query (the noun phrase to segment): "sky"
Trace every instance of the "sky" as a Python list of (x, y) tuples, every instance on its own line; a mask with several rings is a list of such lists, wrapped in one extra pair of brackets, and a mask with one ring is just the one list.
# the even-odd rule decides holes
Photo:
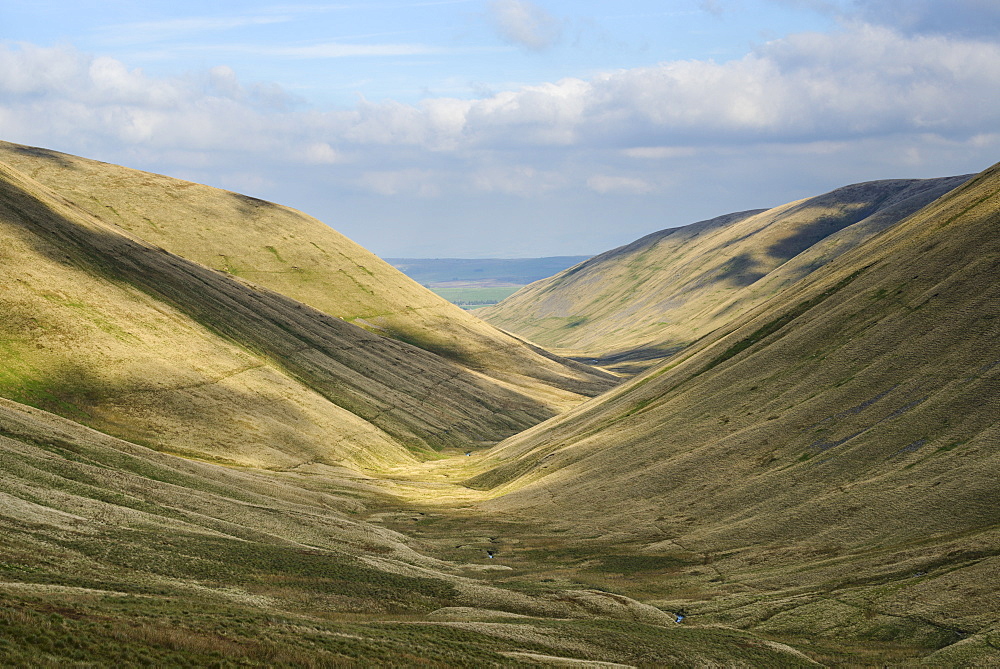
[(0, 138), (192, 180), (285, 204), (311, 214), (383, 257), (513, 258), (600, 253), (652, 232), (732, 212), (774, 206), (856, 182), (893, 178), (922, 178), (979, 172), (1000, 160), (1000, 3), (995, 0), (386, 0), (337, 2), (234, 0), (4, 0), (0, 5)]

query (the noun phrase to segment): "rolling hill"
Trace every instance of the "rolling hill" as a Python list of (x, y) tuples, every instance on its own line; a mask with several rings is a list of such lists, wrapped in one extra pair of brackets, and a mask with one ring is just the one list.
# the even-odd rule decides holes
[(0, 656), (8, 666), (80, 665), (231, 666), (493, 666), (598, 661), (646, 663), (718, 664), (736, 659), (746, 664), (812, 665), (799, 651), (732, 629), (668, 629), (668, 614), (628, 598), (592, 589), (527, 593), (490, 584), (486, 564), (446, 562), (420, 553), (421, 544), (372, 520), (400, 508), (371, 481), (321, 469), (280, 473), (221, 466), (167, 455), (108, 436), (38, 409), (0, 400)]
[(597, 362), (621, 373), (635, 373), (682, 349), (705, 334), (720, 327), (967, 180), (966, 176), (924, 180), (893, 180), (855, 184), (818, 196), (767, 210), (754, 210), (726, 215), (684, 227), (657, 232), (526, 287), (498, 305), (476, 312), (485, 320), (557, 352)]
[(468, 310), (478, 309), (484, 306), (495, 304), (508, 297), (524, 286), (550, 276), (587, 259), (587, 256), (559, 256), (555, 257), (506, 259), (467, 259), (453, 258), (431, 259), (405, 258), (385, 258), (385, 260), (414, 280), (425, 286), (448, 301)]
[(661, 607), (687, 601), (698, 618), (813, 644), (834, 639), (859, 647), (878, 642), (926, 646), (925, 661), (947, 666), (996, 663), (1000, 613), (995, 585), (1000, 563), (1000, 484), (1000, 164), (988, 170), (908, 218), (846, 252), (734, 322), (707, 335), (676, 357), (601, 397), (505, 441), (491, 452), (469, 484), (489, 492), (484, 511), (527, 522), (558, 518), (549, 535), (555, 545), (592, 560), (611, 553), (674, 561), (672, 587), (661, 594)]
[(452, 282), (462, 282), (487, 281), (495, 285), (525, 285), (548, 277), (588, 259), (588, 256), (553, 256), (555, 257), (500, 259), (425, 258), (385, 258), (385, 260), (414, 280), (424, 285), (446, 284)]
[(378, 334), (422, 348), (530, 398), (553, 413), (609, 388), (614, 379), (588, 367), (558, 359), (501, 332), (444, 300), (326, 225), (293, 209), (223, 190), (42, 149), (0, 142), (0, 160), (80, 209), (152, 245), (199, 264), (281, 294), (334, 317)]

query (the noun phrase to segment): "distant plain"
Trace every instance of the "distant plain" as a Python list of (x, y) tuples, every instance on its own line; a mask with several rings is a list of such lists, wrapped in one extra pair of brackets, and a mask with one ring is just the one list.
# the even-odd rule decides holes
[(558, 257), (510, 259), (462, 259), (452, 258), (438, 259), (386, 258), (385, 260), (414, 280), (423, 285), (450, 302), (470, 311), (495, 304), (509, 297), (528, 284), (541, 280), (588, 259), (588, 256), (560, 256)]

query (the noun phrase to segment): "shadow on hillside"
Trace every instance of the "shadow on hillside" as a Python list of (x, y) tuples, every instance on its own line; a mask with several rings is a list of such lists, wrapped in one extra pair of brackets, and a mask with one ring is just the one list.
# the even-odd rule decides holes
[(581, 356), (568, 358), (584, 364), (602, 367), (613, 367), (624, 363), (649, 362), (662, 360), (672, 356), (684, 349), (683, 345), (668, 347), (641, 347), (600, 357), (589, 357)]
[[(317, 452), (319, 443), (302, 427), (316, 423), (292, 401), (226, 383), (193, 370), (183, 363), (172, 365), (167, 361), (137, 359), (123, 374), (116, 360), (114, 376), (104, 374), (101, 369), (64, 357), (18, 370), (17, 378), (6, 377), (0, 388), (0, 394), (11, 400), (61, 416), (105, 433), (158, 450), (231, 464), (245, 464), (247, 449), (254, 450), (253, 459), (275, 463), (323, 461), (326, 454)], [(337, 464), (337, 459), (331, 451), (328, 464)], [(4, 304), (6, 314), (12, 305)], [(318, 427), (311, 430), (314, 437)]]
[(0, 184), (0, 212), (4, 219), (27, 230), (38, 252), (60, 263), (73, 263), (120, 285), (137, 288), (175, 308), (214, 333), (264, 359), (335, 404), (379, 427), (402, 443), (418, 449), (462, 446), (471, 441), (497, 441), (553, 416), (553, 411), (535, 400), (483, 380), (440, 357), (416, 347), (370, 333), (279, 294), (247, 284), (157, 248), (134, 241), (84, 220), (68, 220), (38, 197), (9, 183)]
[(54, 163), (60, 167), (68, 169), (77, 169), (76, 165), (65, 156), (57, 152), (41, 148), (17, 145), (12, 145), (13, 152), (37, 158), (41, 158), (47, 161)]
[(715, 281), (727, 281), (736, 287), (745, 287), (751, 285), (765, 276), (767, 273), (759, 270), (761, 263), (745, 252), (730, 258), (718, 271)]
[(237, 207), (241, 213), (247, 216), (257, 216), (260, 210), (277, 209), (281, 208), (277, 204), (261, 199), (235, 192), (230, 191), (226, 191), (229, 196), (236, 202)]
[(873, 207), (853, 210), (850, 215), (834, 216), (819, 216), (811, 223), (798, 227), (794, 233), (769, 246), (766, 251), (770, 256), (782, 261), (786, 261), (796, 256), (827, 237), (867, 217), (872, 211)]

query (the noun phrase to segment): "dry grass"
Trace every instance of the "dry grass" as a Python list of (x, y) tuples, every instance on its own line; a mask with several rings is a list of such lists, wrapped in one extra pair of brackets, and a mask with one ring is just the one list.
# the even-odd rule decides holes
[(375, 469), (439, 449), (509, 435), (553, 415), (554, 409), (536, 395), (551, 395), (556, 404), (564, 391), (539, 382), (533, 396), (516, 384), (492, 378), (415, 347), (371, 333), (275, 293), (255, 287), (163, 251), (85, 213), (18, 172), (3, 168), (3, 190), (0, 194), (0, 227), (5, 239), (0, 265), (8, 289), (1, 298), (0, 346), (6, 363), (0, 371), (0, 390), (7, 397), (65, 415), (115, 435), (183, 455), (257, 467), (288, 468), (312, 462)]
[(859, 184), (765, 211), (753, 211), (728, 215), (680, 228), (655, 233), (535, 284), (499, 305), (477, 312), (488, 321), (564, 354), (593, 360), (619, 372), (634, 374), (675, 353), (707, 333), (724, 326), (911, 213), (961, 184), (967, 176), (941, 179), (884, 181)]
[(442, 299), (320, 221), (287, 207), (210, 187), (40, 149), (0, 142), (0, 159), (83, 210), (148, 242), (179, 256), (277, 292), (334, 317), (433, 352), (457, 364), (503, 382), (541, 407), (563, 409), (611, 387), (612, 379), (596, 371), (547, 356)]
[[(685, 355), (588, 404), (504, 442), (489, 457), (497, 466), (472, 480), (494, 496), (484, 507), (513, 519), (560, 518), (569, 528), (563, 536), (568, 544), (594, 537), (595, 553), (623, 543), (654, 554), (665, 541), (703, 556), (705, 565), (686, 570), (686, 582), (729, 584), (759, 592), (805, 589), (845, 593), (881, 620), (880, 626), (832, 625), (830, 635), (888, 642), (895, 637), (919, 644), (949, 644), (992, 625), (1000, 615), (991, 576), (1000, 558), (995, 509), (1000, 500), (995, 473), (1000, 467), (1000, 347), (1000, 234), (1000, 171), (997, 167), (831, 264), (729, 328), (706, 338)], [(789, 616), (801, 634), (814, 634), (824, 623), (796, 604)], [(762, 625), (751, 615), (740, 624)]]

